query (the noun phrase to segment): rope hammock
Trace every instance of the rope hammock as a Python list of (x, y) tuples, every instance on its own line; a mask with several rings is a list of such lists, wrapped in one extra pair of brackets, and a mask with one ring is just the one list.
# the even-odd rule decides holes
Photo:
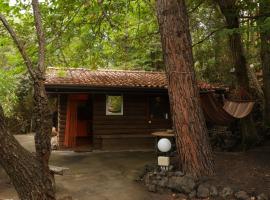
[(217, 125), (227, 125), (233, 121), (237, 119), (240, 119), (245, 117), (249, 115), (251, 112), (254, 106), (255, 102), (253, 101), (233, 101), (225, 100), (224, 105), (220, 102), (214, 97), (213, 93), (204, 93), (200, 95), (202, 108), (206, 119), (206, 121), (213, 123)]

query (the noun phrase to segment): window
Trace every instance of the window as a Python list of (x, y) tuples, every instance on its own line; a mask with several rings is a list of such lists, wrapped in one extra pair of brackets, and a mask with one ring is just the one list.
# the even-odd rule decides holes
[(149, 99), (150, 115), (150, 119), (163, 119), (168, 120), (169, 118), (169, 101), (167, 97), (163, 96), (151, 96)]
[(123, 96), (121, 95), (107, 95), (106, 98), (106, 115), (123, 115)]

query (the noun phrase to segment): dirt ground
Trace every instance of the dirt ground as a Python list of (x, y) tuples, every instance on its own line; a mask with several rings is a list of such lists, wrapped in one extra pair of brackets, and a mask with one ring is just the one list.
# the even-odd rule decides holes
[[(53, 151), (51, 158), (51, 164), (59, 166), (68, 167), (69, 169), (64, 176), (56, 176), (57, 192), (58, 197), (69, 195), (78, 200), (166, 200), (169, 196), (157, 194), (147, 192), (143, 186), (135, 181), (138, 175), (145, 164), (149, 164), (155, 162), (156, 158), (154, 152), (99, 152), (77, 153), (70, 151)], [(236, 189), (244, 189), (250, 192), (254, 191), (270, 193), (270, 145), (246, 152), (232, 153), (216, 153), (215, 157), (216, 165), (216, 175), (210, 179), (219, 187), (229, 185)], [(18, 199), (17, 195), (4, 171), (0, 168), (0, 199)], [(21, 144), (31, 151), (34, 151), (33, 142), (33, 135), (19, 135), (17, 138)]]
[(247, 191), (251, 193), (255, 191), (260, 193), (263, 192), (269, 195), (270, 193), (270, 145), (254, 149), (246, 152), (230, 153), (216, 153), (216, 175), (213, 179), (214, 183), (218, 186), (224, 186), (229, 185), (236, 189), (242, 189)]

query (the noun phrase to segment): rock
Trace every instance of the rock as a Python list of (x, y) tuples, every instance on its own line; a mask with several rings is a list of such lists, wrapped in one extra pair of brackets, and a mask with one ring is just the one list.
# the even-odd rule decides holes
[(173, 165), (170, 165), (168, 170), (171, 171), (175, 168), (174, 167)]
[(169, 188), (183, 193), (188, 194), (195, 189), (196, 185), (195, 181), (192, 177), (188, 176), (185, 176), (179, 177), (174, 176), (170, 178), (168, 182), (168, 186)]
[(151, 184), (149, 185), (148, 186), (148, 191), (153, 192), (157, 192), (157, 188), (156, 185)]
[(209, 186), (205, 184), (201, 184), (201, 186), (200, 184), (197, 190), (197, 197), (202, 198), (206, 198), (210, 196)]
[(175, 172), (168, 172), (168, 177), (171, 177), (175, 175)]
[(158, 174), (161, 176), (166, 176), (167, 171), (166, 173), (166, 171), (162, 171)]
[(195, 190), (189, 193), (189, 198), (191, 199), (195, 197), (196, 197), (196, 191)]
[(181, 171), (173, 171), (175, 172), (171, 171), (166, 174), (170, 177), (175, 176), (184, 176), (185, 174)]
[(189, 193), (195, 189), (196, 185), (196, 183), (194, 179), (190, 176), (183, 176), (181, 180), (183, 181), (181, 181), (182, 185), (182, 188), (183, 192), (188, 194)]
[(151, 181), (150, 179), (150, 175), (148, 174), (147, 173), (144, 177), (144, 181), (145, 185), (149, 185)]
[(177, 171), (173, 173), (175, 174), (173, 175), (178, 176), (184, 176), (184, 173), (181, 171)]
[(262, 193), (257, 196), (257, 200), (269, 200), (268, 196), (266, 194)]
[(218, 191), (216, 187), (215, 186), (211, 186), (209, 187), (210, 195), (211, 196), (213, 197), (218, 196)]
[(239, 191), (235, 193), (235, 197), (240, 200), (249, 200), (249, 195), (244, 191)]
[(167, 187), (168, 183), (168, 179), (169, 180), (167, 177), (163, 177), (163, 178), (158, 181), (157, 180), (157, 185), (161, 187)]
[(155, 179), (154, 179), (150, 182), (150, 186), (151, 184), (158, 185), (159, 184), (159, 180)]
[(223, 196), (221, 197), (226, 198), (233, 195), (233, 191), (230, 187), (227, 187), (223, 188), (223, 189), (220, 194), (220, 196)]

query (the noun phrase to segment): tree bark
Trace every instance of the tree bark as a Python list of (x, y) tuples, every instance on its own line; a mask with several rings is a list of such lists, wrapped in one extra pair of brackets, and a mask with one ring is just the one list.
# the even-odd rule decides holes
[(258, 18), (258, 23), (260, 27), (261, 50), (260, 53), (263, 72), (263, 81), (264, 101), (264, 124), (266, 128), (270, 128), (270, 29), (268, 28), (264, 28), (263, 24), (267, 18), (267, 13), (269, 13), (270, 7), (270, 2), (266, 0), (262, 0), (260, 3), (260, 8), (259, 12), (262, 17)]
[(50, 200), (54, 200), (54, 190), (44, 180), (44, 175), (41, 171), (42, 167), (36, 156), (23, 148), (14, 137), (11, 133), (8, 132), (6, 126), (5, 119), (2, 107), (0, 105), (0, 163), (9, 176), (15, 188), (18, 193), (20, 199), (25, 200), (38, 200), (43, 199)]
[[(241, 36), (238, 30), (240, 26), (239, 23), (239, 13), (238, 9), (236, 5), (236, 0), (216, 0), (223, 15), (224, 15), (226, 23), (228, 29), (231, 29), (232, 33), (229, 34), (229, 44), (231, 52), (235, 70), (237, 80), (239, 89), (247, 92), (251, 94), (255, 94), (253, 93), (250, 87), (249, 73), (246, 60), (244, 53), (243, 45), (241, 40)], [(259, 138), (256, 130), (252, 115), (250, 115), (240, 120), (240, 124), (242, 136), (242, 145), (244, 149), (245, 149), (257, 143)]]
[(32, 79), (34, 88), (34, 100), (35, 110), (34, 114), (36, 122), (35, 139), (36, 154), (35, 155), (28, 152), (20, 145), (12, 135), (8, 133), (4, 120), (4, 117), (2, 107), (0, 107), (0, 163), (8, 174), (20, 198), (24, 200), (39, 200), (43, 199), (50, 200), (55, 200), (55, 192), (53, 186), (53, 176), (50, 172), (49, 167), (49, 160), (51, 148), (50, 139), (51, 141), (51, 129), (52, 125), (51, 114), (48, 103), (48, 99), (46, 94), (44, 85), (45, 63), (45, 38), (42, 27), (41, 16), (39, 8), (38, 0), (32, 0), (32, 4), (34, 16), (35, 25), (39, 47), (38, 52), (38, 62), (36, 68), (34, 65), (21, 42), (12, 28), (8, 23), (4, 16), (0, 14), (0, 20), (10, 34), (14, 42), (21, 54), (24, 60), (29, 73)]
[(199, 100), (199, 93), (195, 78), (194, 63), (193, 59), (191, 38), (189, 30), (189, 24), (186, 7), (184, 0), (157, 0), (157, 13), (160, 30), (164, 58), (168, 80), (168, 89), (169, 93), (172, 117), (175, 131), (176, 141), (179, 156), (181, 162), (180, 166), (184, 172), (191, 174), (196, 177), (213, 174), (214, 171), (213, 156), (208, 136), (205, 122)]
[(232, 33), (229, 34), (229, 42), (232, 55), (232, 58), (234, 62), (235, 73), (237, 78), (238, 85), (244, 89), (248, 91), (250, 91), (248, 73), (246, 60), (244, 54), (243, 45), (241, 41), (241, 36), (238, 31), (239, 27), (239, 19), (238, 10), (235, 4), (236, 4), (236, 0), (217, 0), (218, 3), (221, 11), (225, 18), (226, 22), (227, 28), (232, 30)]
[(46, 185), (50, 185), (52, 190), (53, 185), (52, 180), (49, 168), (49, 159), (51, 152), (51, 142), (52, 116), (49, 108), (48, 99), (45, 89), (44, 83), (45, 77), (45, 47), (46, 43), (45, 42), (45, 38), (42, 26), (41, 15), (40, 13), (38, 0), (32, 0), (32, 4), (34, 16), (35, 25), (38, 41), (38, 65), (35, 71), (35, 76), (33, 77), (34, 89), (34, 100), (35, 112), (34, 114), (36, 122), (35, 138), (36, 156), (40, 162), (41, 169), (43, 173), (43, 180)]

